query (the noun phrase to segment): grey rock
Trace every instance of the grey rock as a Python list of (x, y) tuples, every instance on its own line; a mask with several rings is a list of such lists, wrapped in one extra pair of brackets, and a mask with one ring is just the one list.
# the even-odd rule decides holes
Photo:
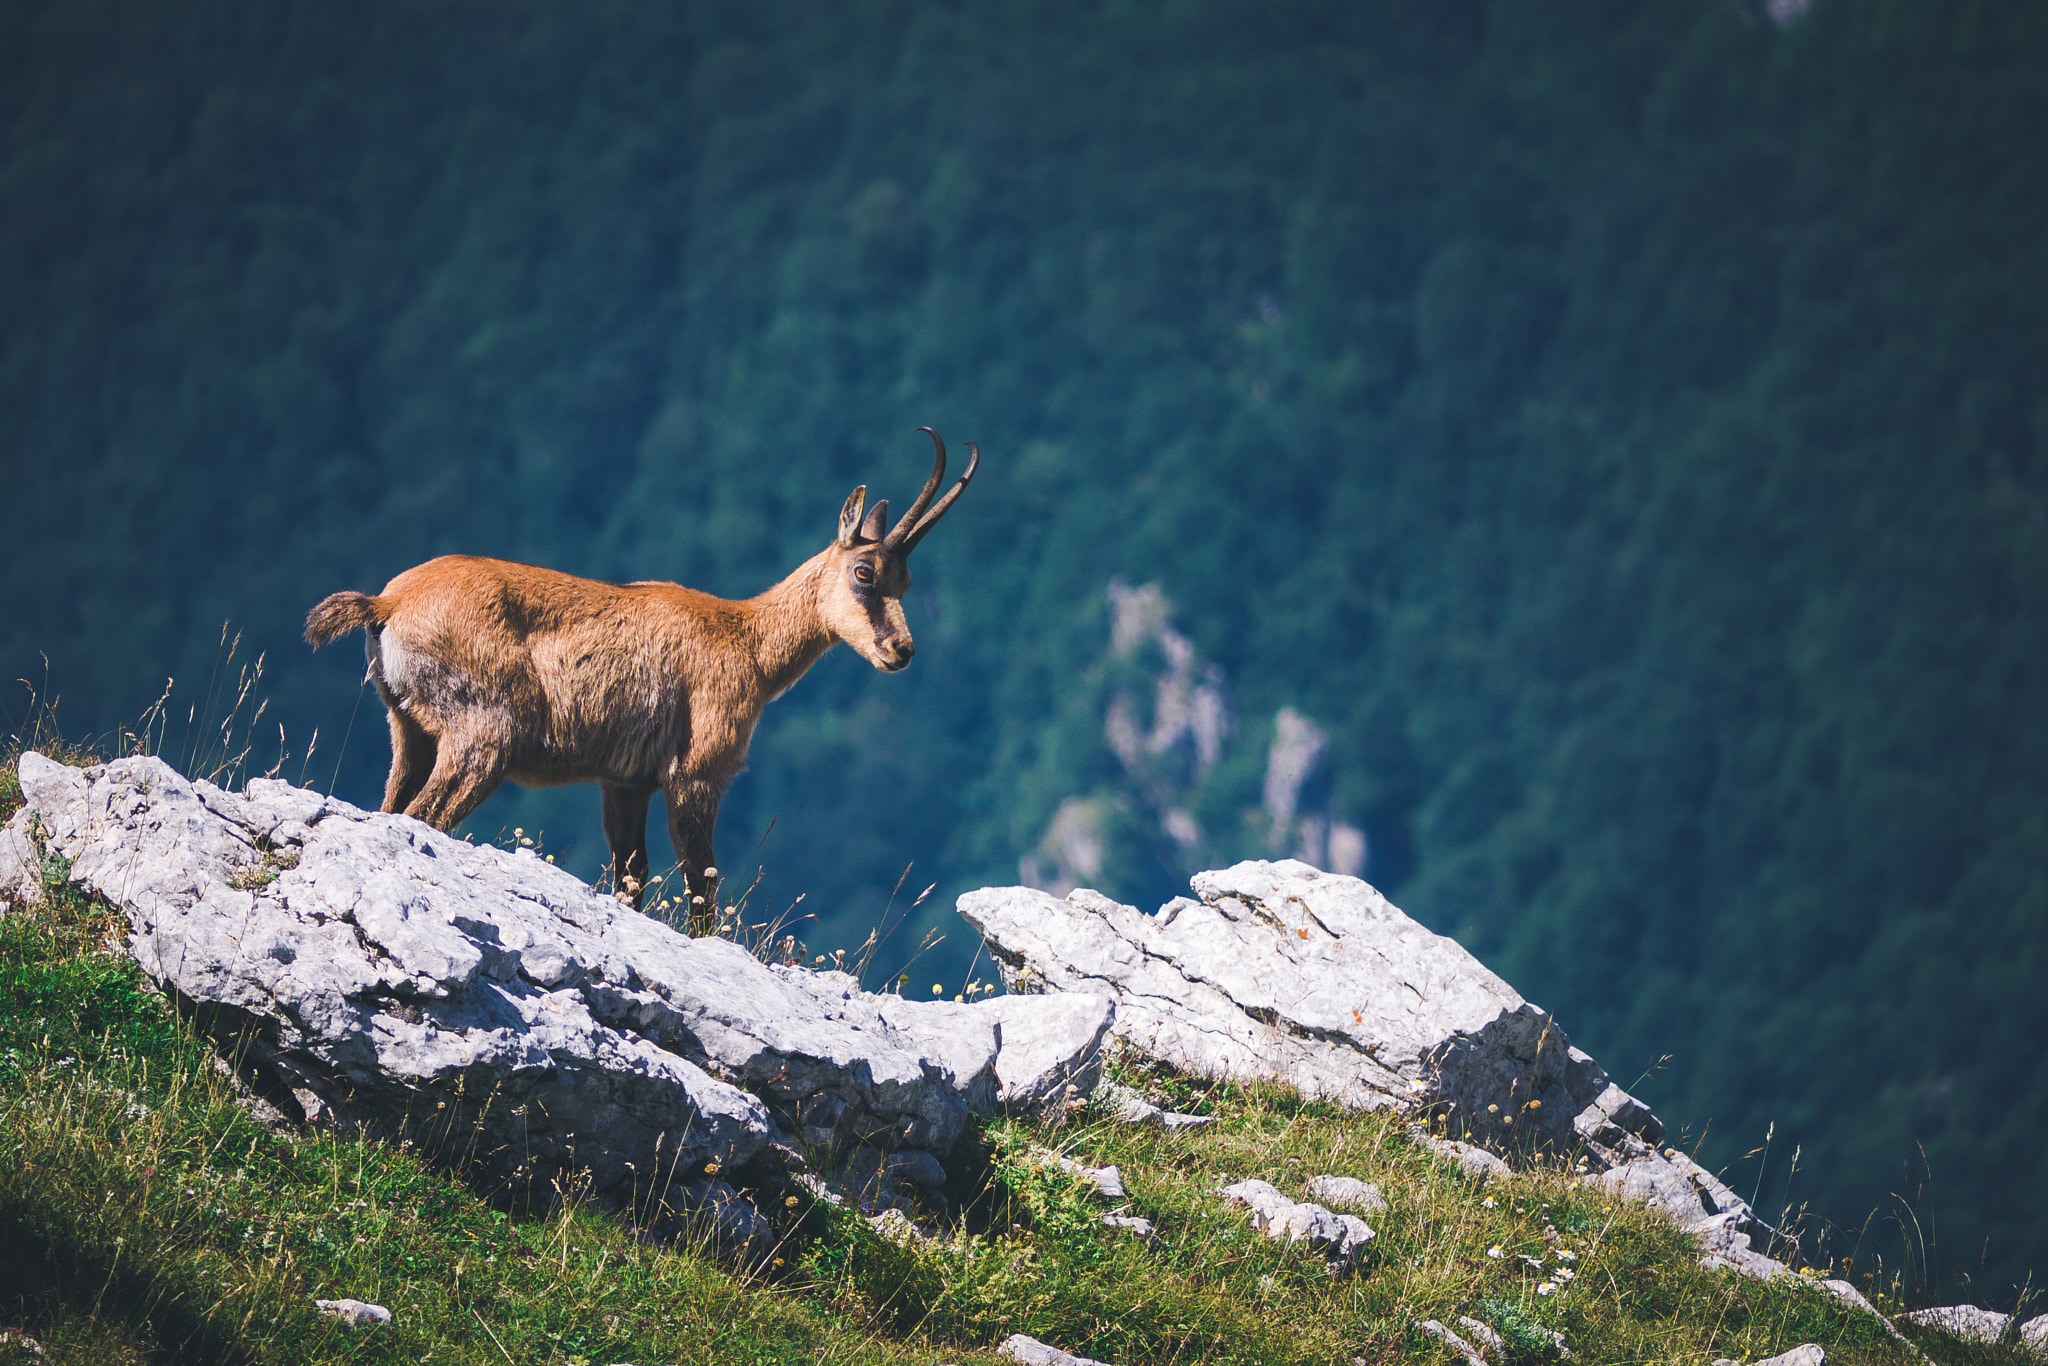
[(148, 974), (195, 1007), (195, 1019), (228, 1044), (258, 1093), (293, 1120), (387, 1135), (475, 1165), (501, 1182), (540, 1181), (582, 1167), (599, 1199), (623, 1203), (750, 1164), (788, 1171), (798, 1140), (829, 1156), (879, 1150), (929, 1184), (971, 1111), (997, 1102), (1001, 1032), (1015, 1027), (1032, 1040), (1020, 1053), (1019, 1070), (1055, 1068), (1045, 1037), (1085, 1033), (1085, 1001), (956, 1015), (848, 989), (841, 975), (773, 971), (727, 940), (693, 939), (619, 905), (553, 865), (453, 839), (405, 817), (373, 813), (273, 780), (253, 780), (240, 795), (186, 779), (153, 757), (76, 770), (29, 753), (19, 763), (24, 793), (51, 848), (71, 860), (72, 877), (122, 907), (131, 928), (129, 949)]
[[(1004, 996), (973, 1003), (912, 1000), (892, 995), (868, 997), (889, 1023), (935, 1052), (957, 1057), (955, 1071), (968, 1070), (986, 1045), (996, 1058), (985, 1098), (979, 1091), (969, 1098), (976, 1112), (985, 1112), (990, 1105), (1029, 1110), (1094, 1090), (1100, 1079), (1100, 1048), (1114, 1021), (1115, 1003), (1107, 995), (1077, 994)], [(816, 978), (854, 980), (844, 973), (820, 973)]]
[[(1505, 1343), (1499, 1333), (1488, 1324), (1468, 1316), (1460, 1316), (1458, 1323), (1469, 1339), (1468, 1350), (1475, 1348), (1489, 1360), (1496, 1363), (1504, 1361)], [(1574, 1355), (1567, 1345), (1564, 1335), (1559, 1331), (1532, 1325), (1533, 1330), (1540, 1333), (1548, 1339), (1553, 1349), (1561, 1359), (1571, 1359)]]
[(1488, 1366), (1486, 1358), (1480, 1350), (1463, 1337), (1437, 1320), (1429, 1319), (1418, 1322), (1416, 1326), (1423, 1331), (1437, 1337), (1461, 1356), (1468, 1366)]
[(1499, 1354), (1505, 1347), (1504, 1341), (1490, 1325), (1468, 1316), (1459, 1316), (1458, 1326), (1464, 1330), (1464, 1336), (1475, 1346), (1490, 1357)]
[(1363, 881), (1288, 861), (1243, 863), (1192, 879), (1199, 900), (1179, 897), (1151, 916), (1082, 888), (1062, 900), (1030, 888), (981, 889), (960, 897), (959, 912), (982, 933), (1012, 993), (1086, 991), (1116, 998), (1115, 1035), (1184, 1071), (1209, 1078), (1282, 1080), (1313, 1096), (1364, 1107), (1398, 1106), (1432, 1113), (1446, 1133), (1504, 1151), (1540, 1145), (1564, 1151), (1580, 1144), (1579, 1120), (1596, 1133), (1644, 1140), (1661, 1130), (1650, 1112), (1614, 1087), (1595, 1061), (1572, 1047), (1560, 1027), (1452, 940), (1427, 931)]
[(708, 1231), (715, 1246), (727, 1256), (755, 1261), (769, 1253), (776, 1241), (775, 1229), (750, 1198), (728, 1182), (714, 1177), (701, 1177), (694, 1181), (670, 1187), (663, 1195), (668, 1210), (644, 1231), (658, 1237), (672, 1237), (690, 1230), (693, 1223), (699, 1232)]
[(1156, 1231), (1153, 1222), (1144, 1217), (1113, 1213), (1102, 1215), (1101, 1220), (1102, 1224), (1108, 1227), (1128, 1231), (1141, 1238), (1151, 1238)]
[(1907, 1348), (1924, 1362), (1932, 1361), (1905, 1337), (1891, 1321), (1879, 1311), (1849, 1281), (1837, 1279), (1825, 1279), (1816, 1283), (1820, 1289), (1873, 1317), (1890, 1337)]
[(1306, 1243), (1323, 1257), (1328, 1270), (1334, 1275), (1350, 1271), (1360, 1250), (1377, 1236), (1364, 1220), (1355, 1215), (1335, 1213), (1317, 1204), (1290, 1201), (1276, 1188), (1262, 1180), (1250, 1179), (1229, 1185), (1221, 1192), (1227, 1202), (1247, 1207), (1254, 1226), (1271, 1239)]
[(830, 1183), (840, 1194), (862, 1208), (883, 1212), (900, 1204), (915, 1204), (919, 1197), (936, 1191), (947, 1180), (942, 1165), (928, 1152), (917, 1148), (888, 1151), (865, 1145), (853, 1149)]
[(1305, 1193), (1312, 1201), (1338, 1209), (1349, 1208), (1369, 1213), (1384, 1212), (1388, 1207), (1380, 1188), (1375, 1184), (1351, 1177), (1332, 1175), (1321, 1175), (1312, 1179), (1307, 1185)]
[[(1502, 1361), (1505, 1344), (1500, 1335), (1490, 1325), (1468, 1316), (1461, 1316), (1458, 1322), (1478, 1347), (1494, 1362)], [(1543, 1328), (1539, 1325), (1529, 1325), (1532, 1329), (1546, 1337), (1559, 1357), (1570, 1360), (1574, 1355), (1567, 1345), (1564, 1335), (1558, 1330)]]
[(1758, 1279), (1770, 1279), (1788, 1271), (1787, 1265), (1754, 1246), (1759, 1242), (1772, 1251), (1780, 1245), (1777, 1232), (1755, 1216), (1750, 1207), (1719, 1180), (1676, 1149), (1652, 1152), (1602, 1172), (1581, 1177), (1583, 1183), (1599, 1186), (1619, 1196), (1652, 1206), (1699, 1241), (1702, 1265), (1712, 1269), (1725, 1269)]
[(1099, 1361), (1065, 1352), (1026, 1335), (1020, 1333), (1011, 1335), (995, 1348), (996, 1355), (1024, 1366), (1108, 1366)]
[(1430, 1133), (1420, 1125), (1411, 1126), (1410, 1132), (1417, 1142), (1438, 1155), (1456, 1162), (1469, 1176), (1484, 1179), (1507, 1174), (1511, 1169), (1505, 1160), (1477, 1145), (1459, 1140), (1439, 1137)]
[[(1147, 1125), (1173, 1132), (1206, 1127), (1217, 1122), (1216, 1116), (1202, 1116), (1170, 1112), (1150, 1102), (1136, 1092), (1126, 1087), (1109, 1085), (1098, 1089), (1109, 1103), (1113, 1117), (1124, 1123)], [(1005, 999), (1033, 999), (1029, 996)]]
[(387, 1325), (392, 1322), (392, 1312), (384, 1306), (348, 1298), (336, 1299), (315, 1299), (315, 1306), (323, 1313), (340, 1320), (350, 1327), (367, 1327)]
[(34, 904), (40, 901), (42, 892), (41, 868), (43, 856), (32, 835), (31, 826), (35, 818), (32, 808), (24, 806), (0, 829), (0, 915), (18, 905)]
[(1958, 1305), (1931, 1308), (1909, 1313), (1903, 1316), (1906, 1321), (1925, 1328), (1930, 1328), (1962, 1341), (1990, 1344), (2000, 1342), (2012, 1324), (2012, 1316), (1971, 1305)]
[(1070, 1175), (1077, 1177), (1094, 1185), (1099, 1194), (1112, 1199), (1122, 1199), (1128, 1196), (1118, 1168), (1112, 1164), (1098, 1168), (1089, 1166), (1076, 1159), (1041, 1148), (1034, 1147), (1030, 1150), (1033, 1157), (1041, 1161), (1050, 1163)]
[(878, 1235), (886, 1240), (909, 1246), (931, 1241), (931, 1235), (912, 1221), (901, 1209), (892, 1208), (868, 1217), (868, 1224)]
[(1804, 1343), (1786, 1352), (1759, 1362), (1756, 1366), (1826, 1366), (1827, 1358), (1824, 1348), (1814, 1343)]
[(2019, 1333), (2019, 1341), (2037, 1357), (2048, 1359), (2048, 1314), (2044, 1314), (2029, 1320), (2022, 1324)]
[[(1759, 1361), (1753, 1366), (1826, 1366), (1827, 1358), (1825, 1352), (1818, 1344), (1806, 1343), (1781, 1354)], [(1714, 1366), (1743, 1366), (1731, 1359), (1724, 1358), (1715, 1360)]]

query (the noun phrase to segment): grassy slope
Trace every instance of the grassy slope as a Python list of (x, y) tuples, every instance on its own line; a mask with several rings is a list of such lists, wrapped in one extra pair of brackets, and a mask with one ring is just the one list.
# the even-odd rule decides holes
[[(788, 1239), (762, 1266), (735, 1272), (697, 1245), (643, 1245), (611, 1214), (559, 1204), (550, 1212), (507, 1213), (411, 1151), (325, 1133), (272, 1133), (241, 1110), (198, 1037), (171, 1014), (117, 947), (119, 914), (69, 887), (56, 858), (46, 865), (45, 903), (0, 920), (0, 1263), (0, 1325), (41, 1341), (44, 1356), (0, 1336), (0, 1361), (873, 1361), (990, 1360), (989, 1346), (1017, 1330), (1114, 1362), (1446, 1362), (1449, 1353), (1411, 1325), (1471, 1312), (1502, 1328), (1517, 1363), (1546, 1359), (1536, 1327), (1560, 1328), (1584, 1362), (1754, 1360), (1811, 1339), (1841, 1362), (1910, 1362), (1876, 1325), (1793, 1278), (1769, 1285), (1699, 1270), (1684, 1239), (1649, 1211), (1584, 1190), (1559, 1168), (1481, 1186), (1412, 1143), (1397, 1121), (1303, 1102), (1287, 1091), (1200, 1088), (1123, 1058), (1120, 1074), (1179, 1107), (1209, 1109), (1219, 1124), (1180, 1136), (1119, 1125), (1085, 1109), (1058, 1121), (1000, 1121), (971, 1136), (955, 1156), (955, 1198), (933, 1244), (899, 1247), (848, 1214), (798, 1208)], [(1359, 1274), (1333, 1281), (1313, 1258), (1258, 1238), (1214, 1193), (1226, 1181), (1257, 1175), (1292, 1193), (1322, 1171), (1374, 1179), (1390, 1201)], [(1108, 1203), (1032, 1155), (1041, 1144), (1120, 1166), (1133, 1209), (1159, 1225), (1150, 1243), (1099, 1226)], [(392, 1307), (393, 1327), (357, 1333), (316, 1314), (312, 1299), (347, 1295)], [(1941, 1363), (2021, 1361), (2014, 1351), (1928, 1343)], [(11, 763), (0, 780), (0, 817), (19, 805)]]

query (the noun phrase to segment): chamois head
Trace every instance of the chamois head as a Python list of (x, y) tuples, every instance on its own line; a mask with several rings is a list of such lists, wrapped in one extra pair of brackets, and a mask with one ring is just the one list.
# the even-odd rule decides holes
[(900, 602), (910, 583), (907, 556), (960, 495), (978, 468), (978, 446), (967, 442), (971, 461), (962, 476), (934, 505), (933, 499), (946, 471), (946, 451), (942, 439), (931, 427), (921, 427), (935, 445), (935, 460), (931, 474), (915, 501), (893, 528), (888, 527), (888, 502), (882, 499), (863, 515), (867, 487), (856, 487), (843, 505), (835, 544), (823, 555), (818, 598), (820, 614), (829, 629), (880, 670), (893, 673), (907, 667), (916, 649)]

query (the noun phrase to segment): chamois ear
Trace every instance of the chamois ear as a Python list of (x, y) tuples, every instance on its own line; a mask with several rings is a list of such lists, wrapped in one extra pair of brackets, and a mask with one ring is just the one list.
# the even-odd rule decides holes
[(861, 521), (866, 491), (864, 484), (855, 488), (843, 505), (839, 518), (836, 543), (841, 549), (853, 547)]
[(868, 543), (880, 541), (883, 537), (887, 528), (888, 503), (885, 499), (878, 501), (869, 513), (860, 531), (860, 541)]

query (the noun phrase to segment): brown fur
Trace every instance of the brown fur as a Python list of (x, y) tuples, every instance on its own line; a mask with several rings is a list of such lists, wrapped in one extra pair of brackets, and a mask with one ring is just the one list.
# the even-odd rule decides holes
[(722, 793), (741, 768), (762, 709), (843, 640), (884, 672), (907, 667), (915, 648), (899, 599), (909, 584), (907, 553), (971, 478), (975, 462), (943, 502), (915, 526), (944, 470), (944, 448), (932, 434), (938, 453), (932, 482), (895, 531), (887, 533), (887, 502), (862, 519), (863, 487), (848, 498), (835, 542), (760, 596), (734, 602), (670, 583), (608, 584), (513, 562), (469, 556), (442, 556), (399, 574), (375, 597), (344, 591), (322, 601), (308, 615), (305, 637), (316, 647), (352, 630), (366, 629), (369, 676), (389, 712), (393, 759), (382, 806), (447, 830), (459, 823), (507, 777), (528, 787), (599, 781), (603, 822), (621, 892), (636, 904), (647, 875), (645, 818), (655, 790), (665, 795), (671, 837), (690, 889), (707, 913), (715, 890), (703, 875), (714, 863), (711, 838)]

